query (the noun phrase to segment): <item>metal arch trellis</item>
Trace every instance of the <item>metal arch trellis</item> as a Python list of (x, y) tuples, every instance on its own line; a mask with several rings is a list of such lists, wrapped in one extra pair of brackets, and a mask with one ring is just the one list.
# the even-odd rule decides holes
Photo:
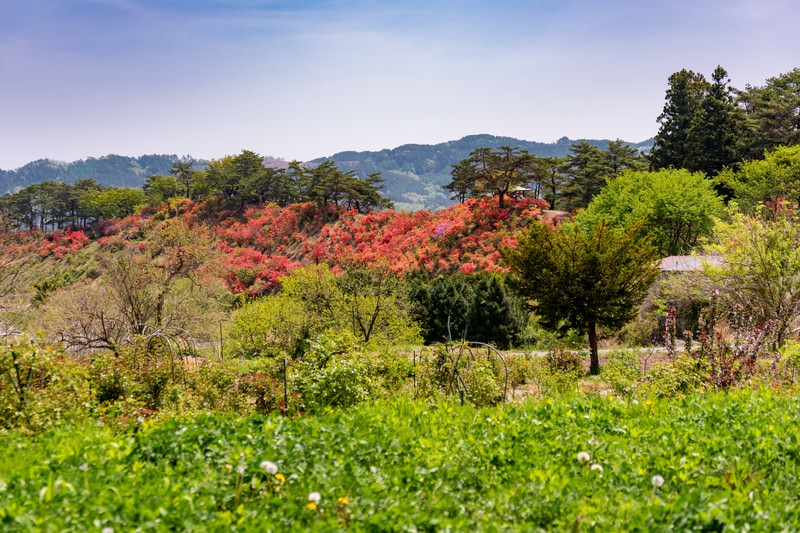
[[(464, 339), (457, 343), (453, 341), (450, 329), (450, 317), (448, 317), (448, 341), (447, 352), (452, 364), (452, 378), (448, 384), (448, 392), (457, 392), (460, 397), (462, 405), (468, 392), (467, 386), (459, 368), (462, 359), (467, 355), (473, 362), (479, 358), (472, 351), (471, 347), (481, 347), (487, 349), (486, 357), (490, 360), (494, 356), (501, 362), (504, 375), (502, 401), (505, 402), (508, 396), (509, 376), (507, 362), (500, 352), (495, 347), (490, 344), (477, 341), (468, 341)], [(466, 337), (466, 331), (463, 336)]]
[(156, 347), (156, 343), (160, 342), (162, 347), (166, 347), (168, 353), (170, 357), (170, 371), (173, 379), (175, 372), (175, 360), (185, 358), (188, 353), (197, 353), (197, 342), (191, 334), (184, 329), (176, 327), (157, 327), (147, 324), (136, 324), (130, 327), (133, 331), (130, 335), (143, 339), (145, 353), (149, 353)]

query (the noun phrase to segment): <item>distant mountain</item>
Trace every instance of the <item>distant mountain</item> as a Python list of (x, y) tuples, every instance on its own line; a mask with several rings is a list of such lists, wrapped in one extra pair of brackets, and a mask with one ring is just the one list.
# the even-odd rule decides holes
[[(423, 208), (434, 209), (452, 204), (442, 186), (450, 181), (451, 166), (467, 157), (475, 148), (498, 148), (502, 146), (518, 147), (540, 157), (562, 157), (569, 154), (572, 143), (581, 141), (564, 137), (553, 143), (543, 143), (483, 134), (467, 136), (461, 139), (432, 145), (410, 144), (374, 152), (340, 152), (330, 157), (314, 159), (311, 164), (331, 159), (343, 170), (356, 170), (361, 177), (374, 172), (380, 172), (385, 181), (384, 194), (394, 202), (397, 209), (415, 210)], [(44, 159), (35, 161), (15, 170), (0, 170), (0, 194), (15, 191), (41, 181), (51, 180), (69, 183), (85, 178), (92, 178), (103, 185), (118, 187), (141, 187), (149, 176), (157, 174), (167, 175), (174, 163), (183, 159), (176, 155), (147, 155), (139, 157), (109, 155), (98, 158), (90, 158), (69, 163)], [(265, 165), (278, 168), (288, 166), (285, 160), (265, 157)], [(651, 139), (640, 143), (626, 143), (645, 152), (653, 145)], [(603, 149), (607, 148), (608, 140), (580, 139)], [(203, 167), (207, 161), (198, 161), (196, 166)]]
[(174, 163), (183, 159), (175, 155), (146, 155), (138, 157), (131, 157), (116, 155), (110, 155), (98, 158), (90, 158), (69, 163), (45, 159), (37, 160), (15, 170), (0, 170), (0, 195), (20, 189), (35, 183), (50, 180), (67, 183), (73, 183), (79, 179), (92, 178), (103, 185), (115, 187), (141, 187), (149, 176), (157, 174), (167, 175)]
[[(467, 136), (459, 140), (430, 145), (407, 144), (393, 149), (386, 149), (375, 152), (361, 152), (349, 151), (337, 153), (330, 157), (315, 159), (310, 163), (319, 163), (326, 160), (333, 160), (341, 170), (355, 170), (362, 176), (379, 171), (385, 181), (384, 194), (394, 201), (396, 209), (436, 209), (453, 203), (441, 186), (451, 181), (450, 171), (452, 165), (466, 158), (476, 148), (498, 148), (502, 146), (518, 147), (540, 157), (562, 157), (569, 154), (572, 144), (582, 141), (606, 150), (609, 141), (585, 139), (573, 140), (563, 137), (554, 143), (532, 142), (509, 137), (502, 137), (483, 134)], [(642, 143), (625, 143), (642, 151), (649, 151), (654, 140), (650, 139)]]

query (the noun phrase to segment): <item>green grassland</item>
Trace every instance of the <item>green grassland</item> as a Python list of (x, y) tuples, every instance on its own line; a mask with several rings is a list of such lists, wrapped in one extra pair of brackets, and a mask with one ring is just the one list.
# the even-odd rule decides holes
[(148, 421), (121, 432), (94, 421), (60, 426), (36, 436), (10, 431), (0, 441), (0, 530), (45, 531), (222, 530), (261, 531), (787, 531), (800, 529), (800, 401), (791, 393), (743, 388), (734, 392), (693, 394), (680, 398), (636, 401), (598, 395), (569, 395), (481, 409), (445, 401), (423, 402), (400, 397), (295, 418), (273, 415), (240, 417), (207, 415), (152, 424)]

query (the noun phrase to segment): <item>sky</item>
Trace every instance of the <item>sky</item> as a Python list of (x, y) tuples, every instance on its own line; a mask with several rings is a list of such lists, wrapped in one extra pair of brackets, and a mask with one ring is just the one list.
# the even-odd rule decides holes
[(669, 75), (684, 68), (709, 76), (718, 64), (727, 69), (732, 87), (757, 86), (800, 65), (797, 40), (800, 12), (795, 0), (55, 0), (0, 0), (0, 169), (10, 170), (41, 158), (69, 161), (107, 155), (177, 154), (212, 160), (246, 150), (289, 160), (308, 160), (346, 150), (379, 150), (409, 143), (434, 144), (481, 132), (549, 143), (561, 137), (645, 140), (657, 133)]

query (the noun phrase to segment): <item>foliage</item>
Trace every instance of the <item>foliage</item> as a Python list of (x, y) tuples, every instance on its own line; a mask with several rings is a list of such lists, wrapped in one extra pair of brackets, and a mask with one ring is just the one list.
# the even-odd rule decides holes
[(730, 222), (719, 222), (715, 229), (716, 241), (705, 248), (710, 253), (719, 254), (722, 260), (720, 265), (708, 265), (705, 271), (709, 283), (720, 290), (720, 296), (729, 308), (738, 307), (758, 324), (771, 327), (778, 347), (793, 333), (794, 323), (800, 314), (800, 226), (792, 209), (782, 208), (776, 212), (761, 211), (763, 216), (749, 216), (734, 212)]
[(784, 344), (779, 353), (779, 358), (777, 366), (777, 376), (780, 384), (791, 385), (796, 385), (800, 379), (800, 341), (790, 340)]
[(434, 346), (432, 352), (424, 352), (415, 358), (415, 369), (414, 392), (415, 396), (431, 399), (450, 397), (458, 397), (462, 403), (469, 402), (477, 406), (497, 405), (505, 400), (509, 378), (504, 358), (485, 346), (462, 341), (456, 344), (441, 344)]
[(303, 308), (296, 299), (283, 295), (256, 299), (247, 302), (231, 313), (231, 324), (226, 335), (232, 344), (226, 348), (230, 354), (245, 357), (272, 356), (281, 353), (294, 354), (301, 350), (301, 345), (309, 334), (313, 323), (303, 317)]
[(340, 312), (344, 315), (339, 318), (341, 324), (350, 326), (353, 335), (363, 344), (386, 345), (398, 343), (413, 343), (419, 339), (419, 328), (411, 316), (409, 303), (404, 284), (385, 265), (374, 264), (370, 265), (352, 265), (341, 275), (337, 278), (337, 287), (339, 291)]
[(565, 157), (561, 166), (564, 177), (560, 192), (560, 199), (565, 206), (561, 208), (572, 209), (589, 205), (593, 198), (605, 187), (607, 182), (625, 171), (642, 170), (646, 167), (646, 160), (633, 148), (618, 140), (609, 142), (607, 150), (603, 150), (584, 141), (572, 144), (571, 154)]
[(789, 72), (767, 79), (765, 85), (761, 87), (748, 85), (743, 91), (737, 91), (737, 101), (743, 109), (748, 127), (745, 142), (748, 157), (758, 158), (766, 151), (770, 151), (782, 145), (794, 145), (800, 143), (800, 68), (796, 67)]
[(71, 349), (114, 349), (133, 334), (140, 333), (144, 327), (176, 327), (189, 331), (198, 338), (209, 338), (209, 323), (220, 320), (220, 302), (225, 298), (220, 293), (218, 285), (213, 279), (206, 280), (202, 287), (198, 286), (203, 263), (212, 261), (207, 235), (202, 227), (191, 226), (181, 218), (171, 218), (142, 228), (143, 238), (139, 243), (122, 243), (119, 249), (98, 254), (102, 278), (94, 280), (82, 280), (51, 294), (43, 307), (43, 326), (50, 336), (64, 343)]
[(663, 170), (652, 172), (627, 172), (609, 181), (607, 186), (594, 198), (587, 209), (579, 212), (575, 219), (586, 226), (593, 226), (604, 220), (615, 227), (628, 226), (644, 220), (644, 231), (648, 233), (662, 256), (687, 254), (703, 238), (711, 235), (716, 220), (724, 215), (723, 203), (714, 191), (712, 182), (701, 174), (682, 170)]
[(639, 397), (676, 398), (702, 391), (706, 388), (707, 380), (707, 373), (698, 360), (687, 353), (681, 353), (674, 359), (662, 364), (655, 365), (648, 372), (644, 380), (638, 384), (638, 393)]
[[(569, 530), (575, 526), (601, 530), (792, 530), (797, 522), (796, 510), (785, 503), (793, 500), (798, 480), (792, 457), (800, 453), (797, 420), (800, 410), (793, 397), (743, 392), (690, 397), (680, 400), (626, 404), (613, 398), (557, 399), (501, 409), (478, 409), (441, 404), (436, 409), (402, 400), (297, 419), (255, 416), (240, 419), (204, 416), (120, 434), (94, 424), (51, 432), (34, 441), (14, 433), (0, 441), (0, 506), (5, 530), (28, 530), (43, 524), (58, 530), (115, 529), (301, 529), (311, 531), (386, 529), (488, 529)], [(310, 493), (317, 493), (320, 499), (309, 506)], [(589, 463), (577, 460), (579, 452), (589, 456)], [(771, 446), (764, 446), (764, 435), (771, 435)]]
[(498, 198), (498, 207), (502, 210), (505, 206), (505, 199), (514, 189), (531, 181), (535, 159), (527, 151), (507, 146), (502, 146), (496, 151), (489, 148), (479, 148), (472, 151), (469, 157), (454, 165), (451, 174), (453, 178), (451, 182), (442, 187), (453, 192), (454, 198), (462, 202), (469, 196), (491, 195)]
[(797, 192), (800, 188), (800, 144), (792, 146), (780, 146), (771, 151), (762, 153), (764, 159), (743, 162), (736, 170), (729, 169), (719, 175), (719, 180), (734, 191), (736, 196), (743, 204), (751, 207), (756, 205), (760, 202), (776, 205), (783, 201), (800, 202), (800, 196)]
[(658, 118), (661, 128), (656, 136), (651, 156), (654, 169), (681, 168), (713, 175), (737, 162), (740, 155), (738, 146), (743, 132), (742, 116), (735, 106), (731, 89), (727, 85), (727, 72), (719, 66), (713, 71), (711, 84), (701, 75), (685, 69), (675, 73), (669, 77), (664, 110)]
[(283, 279), (281, 293), (249, 302), (232, 313), (232, 323), (228, 335), (233, 342), (233, 354), (246, 356), (286, 354), (297, 356), (305, 352), (308, 342), (327, 329), (346, 332), (363, 344), (376, 347), (419, 342), (419, 328), (412, 319), (402, 283), (392, 274), (376, 266), (354, 267), (338, 276), (326, 264), (316, 264), (295, 270), (291, 275)]
[(542, 325), (551, 330), (583, 329), (588, 331), (591, 353), (591, 374), (598, 374), (600, 370), (597, 349), (597, 326), (621, 328), (635, 315), (636, 307), (657, 275), (657, 269), (653, 263), (656, 253), (651, 244), (637, 235), (640, 227), (615, 230), (602, 221), (587, 233), (578, 224), (564, 224), (555, 230), (542, 224), (535, 224), (519, 237), (518, 248), (504, 252), (504, 259), (511, 269), (520, 293), (531, 298), (534, 310), (541, 318)]
[(61, 423), (78, 421), (87, 417), (91, 409), (86, 371), (83, 365), (68, 358), (59, 350), (49, 346), (39, 344), (32, 339), (20, 338), (5, 342), (0, 348), (0, 430), (17, 428), (25, 432), (40, 432)]
[(701, 316), (700, 330), (698, 334), (698, 348), (690, 354), (698, 360), (701, 369), (706, 372), (705, 380), (723, 390), (727, 390), (733, 386), (752, 377), (756, 371), (756, 362), (769, 345), (774, 333), (769, 323), (759, 323), (757, 317), (745, 313), (743, 308), (737, 306), (728, 317), (728, 324), (734, 338), (732, 342), (727, 340), (718, 326), (721, 310), (715, 294), (710, 303)]
[(638, 381), (642, 376), (639, 359), (637, 350), (614, 350), (607, 354), (607, 361), (602, 370), (601, 374), (605, 382), (609, 384), (616, 393), (627, 398), (633, 398)]
[(440, 275), (432, 279), (423, 274), (409, 277), (410, 297), (414, 305), (414, 316), (423, 328), (423, 338), (427, 344), (449, 340), (464, 339), (492, 344), (503, 350), (518, 343), (521, 337), (527, 317), (518, 298), (513, 295), (501, 275), (484, 273)]
[(301, 361), (294, 366), (296, 374), (293, 379), (293, 387), (298, 391), (303, 410), (310, 412), (316, 412), (326, 407), (347, 407), (371, 398), (375, 393), (375, 388), (368, 363), (356, 348), (353, 339), (328, 332), (319, 336), (311, 343), (310, 348)]

